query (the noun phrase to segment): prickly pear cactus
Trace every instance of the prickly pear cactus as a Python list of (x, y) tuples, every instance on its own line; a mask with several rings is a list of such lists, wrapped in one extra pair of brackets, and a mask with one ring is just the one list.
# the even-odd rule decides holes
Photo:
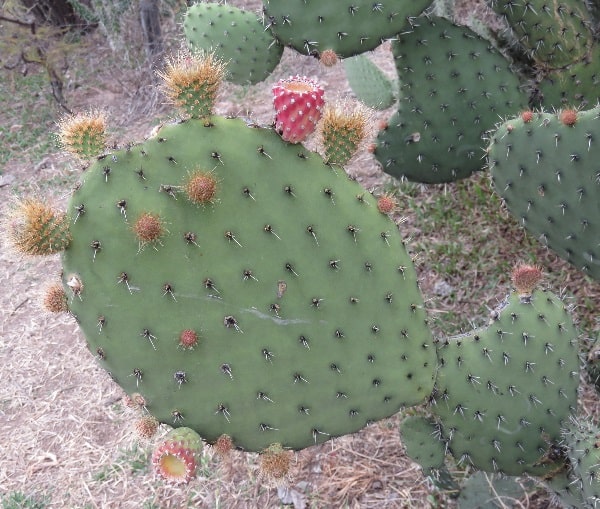
[(86, 172), (69, 205), (71, 243), (63, 254), (63, 280), (70, 307), (100, 363), (127, 392), (142, 394), (145, 408), (162, 422), (192, 428), (210, 443), (225, 433), (241, 448), (258, 452), (273, 443), (296, 450), (355, 430), (426, 398), (432, 387), (435, 353), (410, 257), (406, 253), (395, 224), (377, 209), (375, 199), (342, 171), (325, 165), (319, 157), (300, 146), (286, 143), (272, 130), (248, 126), (241, 120), (213, 117), (166, 125), (143, 144), (114, 151), (100, 158)]
[(332, 51), (340, 58), (345, 58), (374, 49), (386, 39), (394, 37), (403, 30), (408, 18), (417, 16), (431, 4), (432, 0), (396, 0), (392, 2), (374, 2), (370, 0), (335, 1), (305, 0), (263, 0), (265, 22), (282, 44), (292, 47), (301, 53), (318, 56), (327, 50)]
[(400, 425), (400, 430), (402, 441), (405, 446), (407, 455), (414, 461), (420, 465), (426, 475), (431, 475), (433, 471), (440, 469), (444, 464), (446, 451), (444, 445), (441, 441), (436, 439), (436, 436), (439, 432), (439, 427), (437, 423), (431, 419), (420, 415), (413, 415), (405, 418)]
[(232, 6), (213, 3), (197, 3), (188, 8), (183, 23), (184, 34), (188, 43), (192, 49), (212, 52), (227, 64), (227, 80), (239, 84), (254, 84), (267, 78), (280, 61), (283, 52), (283, 48), (264, 27), (255, 14)]
[(492, 315), (492, 320), (487, 328), (446, 340), (438, 348), (439, 368), (432, 400), (432, 410), (439, 420), (440, 428), (438, 439), (443, 441), (460, 464), (471, 465), (487, 472), (501, 472), (508, 475), (542, 474), (556, 468), (558, 459), (553, 457), (552, 444), (560, 440), (561, 427), (576, 410), (579, 373), (577, 334), (563, 303), (551, 293), (537, 290), (532, 293), (512, 294)]
[(442, 18), (423, 19), (414, 29), (393, 43), (393, 51), (400, 82), (400, 96), (398, 109), (378, 135), (375, 155), (385, 172), (395, 177), (426, 183), (448, 182), (467, 177), (482, 168), (483, 136), (497, 121), (498, 117), (516, 111), (527, 103), (527, 97), (519, 87), (519, 79), (509, 69), (509, 62), (486, 41), (467, 28), (457, 26)]
[(532, 58), (551, 68), (559, 68), (582, 59), (590, 49), (593, 43), (593, 36), (592, 32), (593, 20), (584, 3), (580, 0), (562, 0), (558, 2), (549, 2), (545, 0), (529, 0), (525, 2), (516, 2), (512, 0), (490, 0), (493, 9), (504, 17), (515, 33), (519, 41)]
[(543, 243), (547, 245), (559, 255), (595, 279), (600, 279), (600, 249), (598, 242), (600, 235), (600, 174), (598, 167), (600, 151), (600, 106), (586, 111), (564, 110), (558, 114), (525, 112), (522, 116), (503, 123), (493, 135), (488, 151), (488, 159), (495, 188), (518, 221)]
[(378, 110), (382, 110), (392, 106), (395, 101), (394, 91), (397, 85), (389, 80), (378, 66), (369, 58), (365, 55), (361, 54), (350, 58), (344, 59), (343, 64), (349, 84), (353, 92), (359, 100), (367, 106)]

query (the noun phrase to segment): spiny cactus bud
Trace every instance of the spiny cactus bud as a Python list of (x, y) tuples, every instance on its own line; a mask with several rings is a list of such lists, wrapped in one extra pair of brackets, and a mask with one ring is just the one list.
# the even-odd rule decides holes
[(233, 440), (229, 435), (224, 434), (219, 436), (213, 445), (213, 449), (216, 455), (222, 457), (226, 457), (231, 451), (234, 447)]
[(330, 49), (327, 49), (320, 53), (319, 60), (321, 64), (327, 67), (331, 67), (335, 65), (339, 62), (339, 58), (335, 51)]
[(188, 483), (195, 477), (198, 460), (198, 456), (202, 448), (202, 442), (199, 435), (192, 429), (186, 427), (182, 427), (171, 430), (167, 435), (158, 445), (155, 449), (152, 456), (152, 463), (157, 473), (166, 480), (176, 483)]
[(43, 300), (43, 305), (44, 309), (50, 312), (55, 313), (68, 312), (68, 300), (62, 284), (58, 283), (54, 283), (49, 286), (46, 289)]
[(326, 108), (321, 122), (319, 128), (321, 135), (321, 141), (324, 151), (324, 159), (328, 164), (345, 165), (357, 151), (367, 132), (368, 115), (364, 107), (359, 104), (352, 106), (347, 103), (341, 103)]
[(578, 114), (576, 110), (570, 109), (566, 109), (560, 112), (560, 121), (565, 125), (570, 126), (574, 126), (576, 123), (578, 118)]
[(529, 110), (528, 110), (521, 112), (521, 117), (524, 123), (528, 123), (532, 121), (534, 116), (533, 112)]
[(163, 80), (162, 89), (169, 100), (185, 114), (192, 118), (204, 118), (210, 116), (212, 113), (218, 89), (225, 75), (225, 64), (212, 53), (200, 52), (194, 54), (182, 52), (167, 61), (166, 71), (156, 73)]
[(191, 174), (185, 186), (185, 192), (188, 199), (195, 204), (202, 205), (213, 203), (217, 189), (217, 180), (211, 172), (196, 171)]
[(153, 437), (158, 429), (159, 425), (159, 421), (154, 417), (150, 415), (147, 415), (135, 421), (134, 426), (137, 435), (141, 438), (145, 439), (149, 439)]
[(179, 343), (180, 347), (186, 350), (191, 350), (197, 345), (198, 341), (198, 335), (196, 331), (192, 329), (184, 329), (180, 334), (179, 339)]
[(543, 276), (539, 267), (523, 264), (516, 266), (512, 273), (511, 280), (518, 294), (522, 296), (530, 296), (541, 280)]
[(130, 395), (126, 395), (122, 398), (123, 404), (129, 408), (136, 409), (140, 409), (145, 407), (146, 403), (145, 399), (141, 394), (137, 393), (133, 393)]
[(98, 156), (104, 152), (106, 144), (106, 114), (97, 110), (90, 110), (92, 111), (78, 113), (73, 115), (66, 116), (58, 122), (59, 131), (58, 138), (60, 145), (67, 151), (81, 159), (89, 159)]
[(293, 455), (292, 451), (286, 450), (278, 443), (273, 443), (268, 448), (261, 452), (259, 462), (259, 478), (264, 480), (269, 484), (273, 484), (277, 486), (287, 484), (290, 479), (290, 467)]
[(43, 202), (33, 198), (27, 198), (22, 200), (17, 200), (7, 215), (4, 226), (10, 243), (20, 253), (30, 255), (50, 255), (64, 250), (69, 244), (71, 239), (68, 222), (64, 213), (56, 211), (50, 206)]
[(139, 241), (141, 248), (150, 243), (157, 243), (165, 232), (162, 219), (158, 215), (143, 211), (132, 226), (134, 232)]
[(396, 210), (397, 206), (397, 202), (393, 196), (389, 194), (383, 194), (378, 198), (377, 203), (377, 207), (379, 211), (383, 214), (391, 214)]
[(305, 77), (297, 76), (282, 80), (273, 86), (274, 106), (276, 111), (275, 128), (284, 140), (293, 143), (298, 143), (305, 140), (315, 129), (322, 113), (324, 91), (315, 80)]

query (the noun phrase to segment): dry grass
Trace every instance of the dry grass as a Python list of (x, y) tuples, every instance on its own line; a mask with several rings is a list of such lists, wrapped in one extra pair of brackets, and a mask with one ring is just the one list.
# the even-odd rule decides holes
[[(304, 501), (307, 508), (392, 508), (452, 507), (454, 503), (445, 496), (430, 497), (436, 492), (414, 463), (405, 457), (398, 436), (398, 415), (353, 434), (295, 454), (292, 480), (287, 493), (257, 482), (257, 455), (235, 452), (225, 460), (218, 460), (207, 447), (204, 453), (199, 479), (184, 487), (167, 486), (148, 470), (148, 444), (137, 442), (131, 427), (136, 414), (121, 403), (122, 392), (96, 364), (72, 318), (45, 314), (40, 310), (39, 295), (49, 277), (60, 272), (59, 259), (24, 259), (2, 247), (0, 258), (2, 292), (0, 302), (0, 496), (16, 492), (49, 497), (47, 508), (274, 508), (282, 506), (282, 499)], [(419, 257), (422, 286), (432, 314), (441, 322), (472, 315), (473, 322), (486, 316), (486, 305), (493, 307), (508, 289), (507, 277), (490, 281), (490, 272), (496, 277), (503, 271), (488, 264), (473, 266), (471, 261), (490, 238), (497, 239), (495, 256), (508, 266), (518, 261), (523, 246), (545, 266), (554, 268), (548, 279), (554, 288), (564, 288), (579, 306), (575, 314), (589, 326), (600, 308), (600, 287), (538, 247), (502, 212), (493, 217), (475, 207), (468, 211), (467, 232), (453, 230), (457, 225), (423, 223), (423, 217), (438, 213), (443, 220), (445, 211), (435, 212), (440, 203), (457, 208), (461, 194), (478, 189), (489, 194), (485, 180), (476, 178), (467, 184), (401, 189), (403, 231)], [(81, 109), (94, 106), (106, 109), (121, 143), (142, 137), (148, 132), (157, 116), (164, 118), (167, 111), (147, 74), (139, 68), (124, 76), (116, 66), (115, 57), (100, 46), (86, 62), (86, 75), (95, 77), (69, 95)], [(13, 191), (24, 192), (49, 188), (58, 204), (65, 205), (65, 189), (55, 186), (57, 180), (73, 181), (79, 170), (69, 165), (61, 154), (47, 153), (44, 165), (34, 167), (11, 165), (3, 175), (11, 184), (0, 187), (0, 216), (6, 212), (6, 201)], [(269, 85), (246, 90), (229, 85), (222, 94), (218, 112), (224, 114), (246, 114), (261, 122), (271, 122)], [(317, 66), (317, 62), (286, 51), (285, 58), (273, 79), (293, 73), (316, 76), (330, 92), (330, 99), (349, 95), (348, 85), (338, 71)], [(383, 189), (391, 186), (367, 154), (355, 159), (349, 171), (368, 189)], [(435, 248), (456, 240), (469, 252), (453, 272), (442, 271), (454, 258)], [(582, 394), (583, 412), (598, 417), (599, 411), (596, 394), (587, 387)], [(548, 502), (544, 495), (536, 495), (518, 506), (541, 509)], [(442, 297), (435, 292), (440, 280), (456, 289), (453, 297)], [(376, 54), (382, 66), (390, 68), (389, 47), (382, 47)], [(471, 230), (482, 227), (486, 233), (479, 245)], [(471, 320), (464, 320), (459, 326), (466, 327)], [(506, 222), (493, 222), (500, 217)]]

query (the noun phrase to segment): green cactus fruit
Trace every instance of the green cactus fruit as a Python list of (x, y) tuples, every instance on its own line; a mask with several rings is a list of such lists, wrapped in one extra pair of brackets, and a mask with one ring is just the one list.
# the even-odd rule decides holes
[(212, 52), (227, 65), (226, 80), (238, 84), (255, 84), (267, 78), (278, 64), (283, 52), (283, 48), (264, 27), (255, 14), (232, 6), (213, 3), (197, 3), (188, 8), (183, 23), (185, 37), (191, 49)]
[(541, 106), (548, 110), (572, 107), (579, 109), (586, 109), (596, 104), (600, 99), (600, 45), (595, 45), (588, 56), (582, 61), (558, 70), (553, 70), (542, 73), (542, 77), (535, 86), (534, 94), (539, 96)]
[(585, 57), (593, 43), (593, 36), (592, 32), (593, 20), (584, 3), (580, 0), (562, 0), (558, 2), (549, 2), (545, 0), (529, 0), (525, 2), (516, 2), (512, 0), (491, 0), (492, 8), (504, 18), (511, 27), (520, 43), (529, 55), (536, 61), (550, 68), (559, 68), (573, 63)]
[(378, 110), (382, 110), (388, 108), (395, 102), (394, 89), (395, 85), (388, 79), (380, 68), (369, 58), (365, 55), (361, 54), (350, 58), (343, 60), (344, 67), (349, 84), (353, 92), (359, 101), (370, 107)]
[(459, 463), (490, 472), (500, 472), (507, 475), (542, 474), (556, 467), (551, 444), (560, 441), (560, 428), (576, 410), (579, 372), (577, 333), (562, 302), (550, 292), (534, 291), (531, 296), (513, 294), (493, 313), (489, 327), (446, 340), (438, 346), (439, 368), (432, 400), (432, 410), (439, 420), (440, 426), (439, 440), (443, 441)]
[(335, 105), (326, 106), (323, 116), (318, 127), (324, 158), (327, 164), (344, 167), (355, 154), (366, 137), (368, 130), (369, 117), (365, 109), (359, 105), (352, 106), (348, 103), (341, 102)]
[(265, 24), (275, 35), (282, 44), (292, 47), (301, 53), (318, 56), (323, 52), (328, 50), (332, 51), (342, 59), (374, 49), (386, 39), (394, 37), (404, 29), (407, 19), (418, 15), (431, 4), (431, 0), (397, 0), (393, 2), (374, 2), (370, 0), (337, 1), (299, 0), (263, 0)]
[(562, 257), (595, 279), (600, 279), (600, 247), (598, 243), (600, 236), (600, 173), (597, 165), (600, 155), (600, 106), (586, 111), (564, 110), (558, 114), (538, 113), (506, 121), (493, 135), (488, 150), (488, 162), (496, 191), (500, 194), (511, 212), (523, 226)]
[(426, 183), (441, 183), (467, 177), (482, 168), (483, 143), (482, 138), (501, 116), (517, 110), (528, 102), (526, 95), (519, 87), (519, 80), (510, 70), (508, 61), (487, 42), (466, 27), (459, 27), (444, 19), (432, 17), (424, 21), (411, 32), (402, 36), (399, 41), (393, 43), (393, 51), (401, 86), (398, 110), (379, 133), (374, 153), (385, 172), (395, 177)]
[(597, 424), (589, 420), (573, 420), (563, 430), (564, 443), (570, 466), (569, 476), (573, 488), (580, 491), (586, 507), (594, 508), (600, 501), (600, 429)]
[[(148, 412), (164, 423), (192, 428), (211, 444), (226, 433), (237, 447), (258, 452), (276, 442), (286, 449), (298, 449), (361, 429), (365, 425), (425, 399), (433, 387), (435, 353), (413, 267), (395, 223), (377, 210), (376, 200), (340, 169), (325, 165), (318, 155), (283, 141), (274, 130), (249, 126), (241, 120), (212, 116), (210, 121), (193, 119), (166, 125), (144, 143), (119, 150), (87, 169), (84, 182), (73, 194), (69, 208), (70, 230), (74, 239), (61, 260), (71, 312), (76, 316), (93, 353), (127, 393), (140, 393)], [(207, 201), (195, 199), (209, 189)], [(85, 214), (78, 216), (78, 207), (85, 206)]]
[(68, 221), (64, 213), (56, 210), (45, 202), (35, 198), (16, 199), (11, 205), (8, 213), (3, 221), (3, 229), (6, 233), (10, 245), (19, 253), (32, 256), (38, 256), (51, 255), (62, 251), (69, 245), (71, 238)]
[(419, 464), (427, 476), (433, 471), (443, 467), (445, 456), (445, 451), (444, 444), (438, 439), (439, 433), (439, 427), (435, 421), (419, 415), (407, 416), (401, 423), (400, 428), (401, 439), (406, 449), (406, 453), (411, 459)]

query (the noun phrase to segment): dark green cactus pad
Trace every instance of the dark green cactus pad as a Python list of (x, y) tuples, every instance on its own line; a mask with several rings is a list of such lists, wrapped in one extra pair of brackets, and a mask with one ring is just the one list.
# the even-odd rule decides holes
[(317, 55), (326, 50), (333, 50), (339, 57), (344, 58), (359, 54), (374, 49), (387, 39), (393, 37), (404, 29), (407, 19), (418, 15), (431, 4), (431, 0), (397, 0), (385, 2), (374, 2), (370, 0), (344, 0), (332, 1), (310, 0), (263, 0), (265, 23), (283, 45), (290, 46), (304, 54)]
[(406, 449), (406, 453), (411, 459), (419, 464), (427, 475), (433, 470), (439, 469), (444, 465), (445, 453), (444, 444), (438, 439), (439, 431), (439, 427), (436, 422), (423, 416), (417, 415), (406, 417), (401, 423), (400, 428), (401, 439)]
[(212, 3), (199, 3), (189, 7), (183, 22), (184, 33), (187, 41), (191, 48), (198, 50), (212, 51), (227, 64), (227, 81), (239, 84), (254, 84), (267, 78), (280, 61), (284, 49), (263, 26), (256, 14), (231, 6)]
[(559, 68), (576, 62), (582, 59), (591, 48), (593, 41), (592, 29), (593, 21), (591, 16), (583, 1), (579, 0), (564, 0), (552, 2), (545, 0), (529, 0), (522, 2), (517, 2), (513, 0), (491, 0), (492, 7), (498, 13), (504, 17), (515, 33), (518, 40), (529, 55), (535, 60), (551, 68)]
[[(285, 143), (274, 131), (247, 125), (240, 120), (215, 117), (209, 122), (194, 120), (165, 126), (143, 144), (116, 151), (93, 164), (85, 173), (83, 184), (74, 192), (70, 207), (72, 243), (63, 256), (64, 282), (69, 282), (70, 308), (84, 332), (91, 351), (127, 393), (140, 393), (146, 400), (145, 408), (162, 422), (192, 428), (211, 443), (224, 433), (231, 436), (236, 446), (257, 452), (278, 441), (285, 448), (299, 449), (354, 431), (424, 399), (432, 390), (435, 353), (413, 267), (395, 223), (377, 211), (375, 199), (340, 169), (327, 167), (318, 156), (299, 146)], [(183, 192), (190, 175), (200, 170), (209, 171), (216, 181), (216, 195), (205, 205), (192, 204)], [(161, 218), (162, 236), (140, 243), (133, 232), (143, 212)], [(188, 331), (186, 341), (193, 349), (179, 346), (181, 331)]]
[(565, 124), (561, 114), (536, 113), (528, 123), (522, 118), (510, 120), (501, 125), (492, 137), (488, 157), (495, 189), (502, 197), (511, 212), (525, 228), (559, 255), (595, 279), (600, 279), (600, 169), (598, 165), (600, 158), (600, 106), (589, 110), (571, 114), (577, 117), (574, 125)]
[[(527, 487), (520, 483), (514, 477), (504, 476), (498, 476), (479, 471), (469, 476), (463, 484), (457, 501), (459, 509), (503, 509), (507, 507), (515, 507), (510, 502), (523, 498), (527, 495)], [(531, 489), (531, 480), (527, 483)]]
[(508, 475), (541, 474), (557, 467), (550, 455), (551, 444), (560, 441), (560, 428), (576, 410), (579, 369), (577, 333), (561, 300), (549, 292), (535, 291), (531, 297), (524, 297), (514, 294), (499, 308), (493, 312), (492, 320), (487, 328), (447, 340), (438, 347), (439, 366), (433, 400), (432, 411), (438, 416), (441, 427), (440, 440), (444, 441), (459, 463), (490, 472), (500, 472)]
[(353, 92), (361, 102), (370, 107), (378, 110), (382, 110), (391, 106), (395, 101), (394, 91), (395, 85), (371, 59), (366, 56), (361, 54), (344, 60), (343, 63), (349, 84)]
[(583, 61), (567, 66), (566, 68), (545, 73), (536, 85), (538, 91), (533, 95), (539, 97), (539, 104), (548, 110), (559, 109), (566, 107), (574, 107), (578, 109), (587, 109), (600, 101), (600, 46), (596, 45)]
[(509, 67), (509, 62), (486, 41), (467, 28), (456, 26), (443, 18), (429, 18), (393, 44), (393, 51), (400, 82), (399, 108), (378, 135), (375, 155), (385, 172), (395, 177), (426, 183), (448, 182), (467, 177), (482, 168), (483, 143), (482, 138), (495, 124), (499, 117), (518, 110), (528, 103), (526, 95), (519, 87), (519, 80)]

